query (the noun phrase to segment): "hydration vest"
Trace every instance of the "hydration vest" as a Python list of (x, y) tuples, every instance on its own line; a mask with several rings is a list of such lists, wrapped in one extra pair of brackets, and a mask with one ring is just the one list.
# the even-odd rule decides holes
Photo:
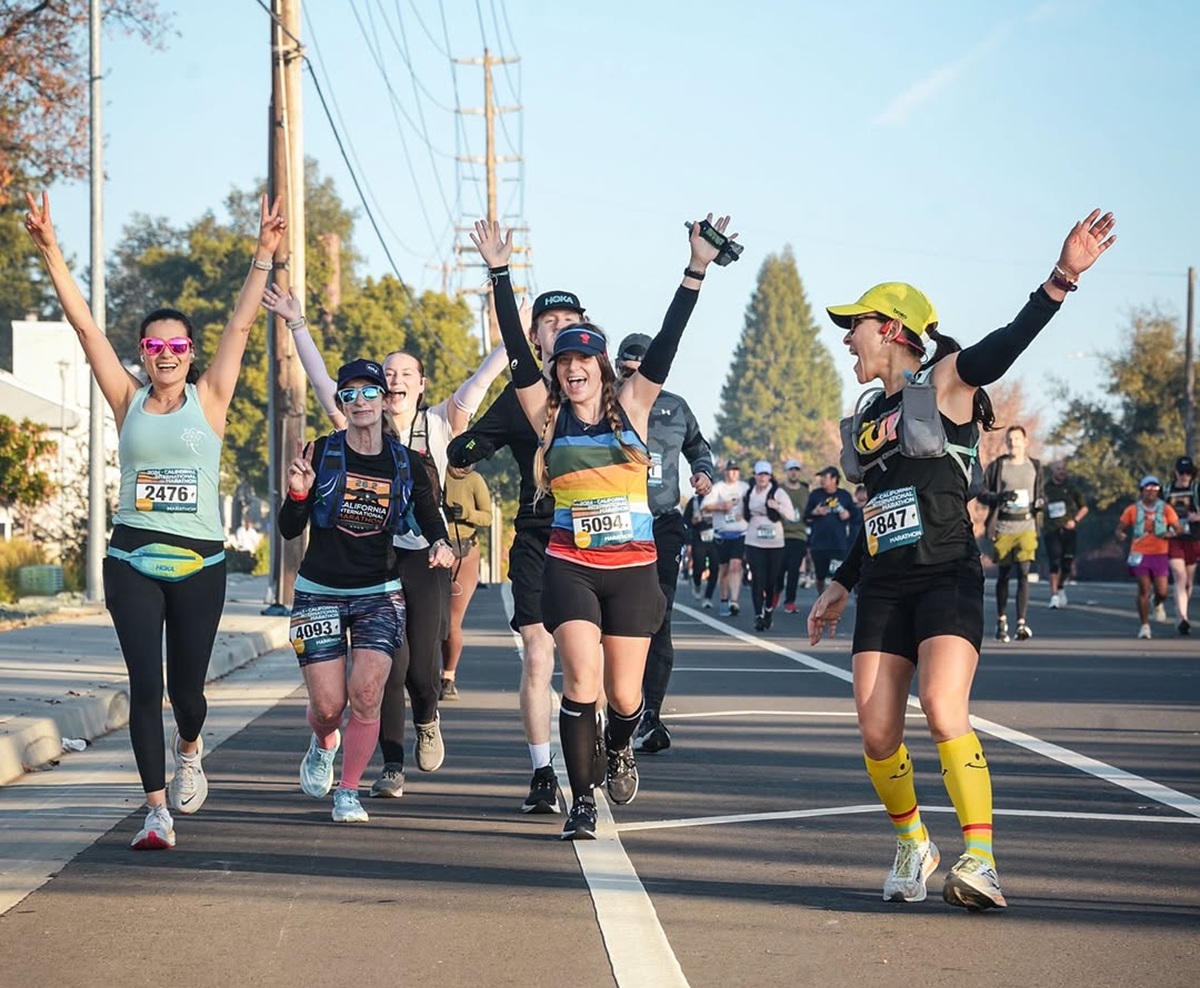
[[(311, 515), (312, 522), (322, 528), (333, 528), (340, 514), (346, 489), (345, 431), (337, 431), (329, 434), (316, 475), (315, 487), (316, 493)], [(385, 442), (392, 452), (394, 474), (391, 487), (392, 495), (384, 528), (393, 534), (420, 533), (412, 508), (413, 485), (408, 452), (405, 446), (392, 436), (384, 435)]]
[(984, 487), (984, 478), (978, 455), (978, 441), (972, 448), (949, 442), (937, 403), (937, 392), (931, 376), (932, 368), (928, 367), (911, 376), (902, 391), (902, 406), (898, 444), (880, 455), (864, 461), (854, 443), (861, 430), (865, 408), (885, 391), (880, 387), (868, 390), (858, 400), (853, 414), (840, 420), (842, 447), (840, 463), (843, 474), (852, 484), (861, 482), (869, 470), (876, 468), (887, 472), (886, 460), (897, 453), (912, 459), (927, 459), (950, 456), (964, 472), (968, 485), (967, 500), (977, 497)]
[[(749, 521), (751, 517), (750, 502), (750, 495), (754, 488), (752, 487), (746, 493), (743, 498), (743, 516), (746, 521)], [(764, 510), (768, 519), (773, 523), (782, 521), (782, 515), (776, 510), (768, 506)], [(771, 501), (779, 489), (779, 485), (773, 480), (768, 488), (766, 496), (766, 501)]]
[[(1167, 526), (1165, 520), (1165, 501), (1159, 497), (1154, 506), (1154, 536), (1165, 539), (1167, 532)], [(1144, 502), (1139, 498), (1137, 502), (1135, 526), (1134, 525), (1135, 538), (1141, 538), (1146, 534), (1145, 527), (1146, 514)]]

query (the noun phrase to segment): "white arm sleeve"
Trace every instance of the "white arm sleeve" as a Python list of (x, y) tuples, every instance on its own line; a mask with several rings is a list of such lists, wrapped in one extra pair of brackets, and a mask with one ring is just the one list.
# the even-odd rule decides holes
[(333, 398), (337, 383), (329, 376), (327, 368), (314, 340), (306, 327), (293, 332), (293, 341), (301, 363), (322, 407), (331, 417), (339, 412)]
[(501, 344), (491, 351), (474, 374), (456, 390), (453, 396), (454, 404), (469, 416), (478, 409), (492, 383), (504, 368), (507, 362), (506, 348)]

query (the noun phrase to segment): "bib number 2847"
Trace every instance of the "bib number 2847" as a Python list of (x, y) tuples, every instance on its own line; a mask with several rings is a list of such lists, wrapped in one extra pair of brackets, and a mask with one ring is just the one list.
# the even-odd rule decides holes
[(915, 486), (882, 492), (870, 500), (863, 510), (863, 520), (866, 536), (867, 551), (873, 556), (919, 541), (924, 533)]

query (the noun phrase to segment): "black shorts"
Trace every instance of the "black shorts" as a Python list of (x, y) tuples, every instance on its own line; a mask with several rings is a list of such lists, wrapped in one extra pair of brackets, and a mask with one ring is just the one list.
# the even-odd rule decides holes
[(512, 586), (514, 613), (510, 625), (515, 632), (525, 626), (542, 624), (543, 575), (546, 557), (546, 549), (550, 536), (550, 527), (542, 529), (525, 529), (517, 531), (509, 553), (509, 579)]
[(720, 565), (724, 565), (735, 559), (743, 561), (745, 553), (745, 540), (744, 536), (728, 539), (717, 536), (714, 541), (716, 546), (717, 560)]
[(658, 581), (656, 563), (612, 569), (594, 568), (549, 556), (545, 560), (542, 622), (550, 632), (569, 620), (585, 620), (597, 625), (604, 635), (651, 638), (662, 624), (667, 603)]
[(1076, 554), (1077, 530), (1061, 528), (1044, 531), (1042, 539), (1048, 557), (1050, 573), (1058, 573), (1063, 570), (1069, 571)]
[(818, 580), (826, 580), (836, 568), (832, 565), (834, 560), (843, 561), (848, 551), (827, 549), (810, 549), (813, 564), (814, 574)]
[(903, 656), (916, 664), (919, 644), (929, 638), (941, 635), (953, 635), (967, 640), (977, 652), (981, 648), (983, 633), (983, 573), (979, 557), (928, 566), (916, 566), (903, 573), (859, 584), (853, 645), (853, 653), (879, 651)]

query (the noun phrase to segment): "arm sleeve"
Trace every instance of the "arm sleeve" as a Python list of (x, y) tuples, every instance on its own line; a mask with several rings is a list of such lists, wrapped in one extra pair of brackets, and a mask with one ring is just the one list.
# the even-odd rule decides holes
[(665, 316), (661, 329), (651, 342), (640, 366), (639, 371), (644, 378), (660, 386), (665, 382), (676, 353), (679, 342), (698, 299), (699, 291), (679, 286)]
[(491, 498), (486, 483), (478, 474), (473, 474), (475, 482), (471, 484), (474, 507), (466, 508), (464, 520), (477, 527), (485, 527), (491, 524), (492, 514)]
[(685, 418), (685, 436), (682, 448), (683, 455), (688, 462), (693, 474), (701, 473), (707, 475), (711, 480), (715, 475), (710, 446), (702, 434), (692, 411), (686, 402), (681, 400), (681, 403)]
[(1039, 288), (1030, 295), (1030, 299), (1009, 325), (994, 331), (981, 340), (960, 352), (957, 361), (957, 374), (963, 382), (973, 388), (993, 383), (1001, 378), (1062, 306), (1047, 295), (1043, 288)]
[(334, 396), (337, 384), (330, 376), (314, 340), (306, 327), (293, 332), (293, 340), (299, 359), (321, 405), (328, 415), (332, 417), (337, 411)]
[(428, 475), (417, 454), (409, 450), (409, 468), (413, 483), (412, 499), (414, 515), (423, 535), (431, 544), (439, 540), (447, 538), (447, 532), (442, 514), (434, 498), (433, 491)]
[(466, 467), (492, 457), (495, 452), (506, 446), (513, 431), (509, 398), (514, 396), (510, 389), (503, 392), (470, 428), (450, 441), (447, 451), (448, 464), (457, 467)]
[(845, 559), (839, 566), (832, 579), (842, 585), (849, 591), (853, 591), (860, 578), (863, 559), (865, 552), (865, 528), (861, 528)]
[(984, 489), (977, 497), (979, 502), (990, 507), (998, 503), (998, 496), (996, 489), (998, 483), (999, 457), (987, 465), (984, 474)]
[(512, 370), (512, 380), (515, 387), (521, 389), (536, 385), (543, 377), (522, 329), (518, 307), (513, 292), (509, 272), (506, 267), (502, 273), (493, 272), (493, 293), (499, 327)]
[(499, 345), (491, 351), (473, 375), (457, 389), (453, 396), (454, 404), (469, 416), (478, 409), (492, 383), (504, 368), (507, 362), (507, 352), (504, 345)]

